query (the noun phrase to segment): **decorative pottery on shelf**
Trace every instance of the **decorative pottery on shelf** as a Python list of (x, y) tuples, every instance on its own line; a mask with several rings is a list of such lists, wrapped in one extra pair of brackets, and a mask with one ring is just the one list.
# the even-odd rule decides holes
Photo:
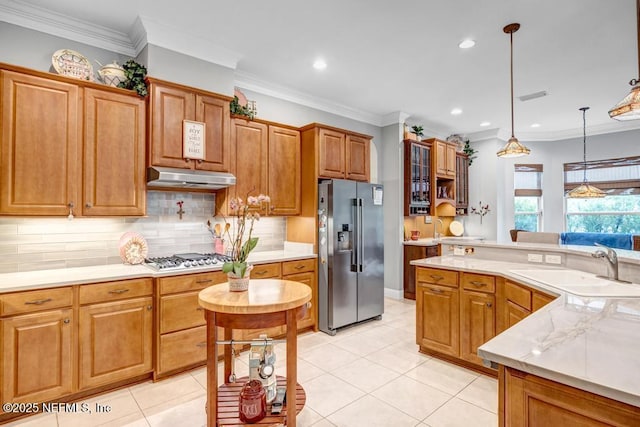
[(246, 269), (245, 273), (243, 277), (241, 277), (232, 272), (227, 273), (227, 275), (229, 286), (229, 290), (234, 292), (238, 292), (247, 291), (249, 286), (250, 276), (250, 272), (254, 266), (248, 265)]

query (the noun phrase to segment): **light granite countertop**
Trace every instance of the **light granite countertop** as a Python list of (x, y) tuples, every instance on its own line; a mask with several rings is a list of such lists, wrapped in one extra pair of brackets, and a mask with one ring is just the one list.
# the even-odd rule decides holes
[[(109, 264), (105, 265), (60, 269), (43, 270), (0, 274), (0, 293), (66, 286), (77, 284), (85, 284), (145, 277), (162, 277), (198, 273), (221, 270), (221, 265), (190, 268), (178, 271), (157, 271), (145, 265)], [(248, 262), (256, 264), (314, 258), (318, 255), (302, 253), (298, 251), (266, 251), (250, 253)]]
[[(560, 296), (555, 300), (481, 346), (478, 350), (479, 355), (485, 359), (545, 378), (640, 407), (640, 298), (612, 297), (606, 296), (606, 286), (602, 286), (603, 295), (597, 296), (599, 287), (592, 287), (591, 296), (580, 296), (516, 274), (511, 271), (525, 270), (529, 271), (553, 269), (546, 265), (537, 267), (527, 264), (454, 256), (445, 256), (413, 261), (413, 265), (499, 275)], [(638, 295), (640, 284), (620, 284), (627, 287), (630, 295)], [(557, 268), (559, 278), (563, 274), (578, 271)], [(579, 272), (588, 279), (595, 275)]]

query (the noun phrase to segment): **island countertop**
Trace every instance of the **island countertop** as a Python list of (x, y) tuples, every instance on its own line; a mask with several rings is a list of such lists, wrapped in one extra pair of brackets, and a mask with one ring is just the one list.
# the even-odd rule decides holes
[[(484, 359), (626, 403), (640, 407), (640, 298), (612, 297), (604, 295), (579, 296), (549, 285), (514, 274), (513, 270), (550, 269), (547, 265), (538, 267), (526, 264), (456, 256), (445, 256), (412, 261), (413, 265), (462, 271), (488, 273), (505, 277), (534, 288), (560, 295), (557, 299), (527, 317), (481, 346), (477, 352)], [(631, 295), (636, 294), (640, 285), (627, 283)], [(559, 272), (576, 271), (558, 268)]]

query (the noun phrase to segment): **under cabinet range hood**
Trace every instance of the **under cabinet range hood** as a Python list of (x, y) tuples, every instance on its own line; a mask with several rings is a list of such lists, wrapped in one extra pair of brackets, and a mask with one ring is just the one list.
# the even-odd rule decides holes
[(159, 187), (182, 188), (187, 189), (191, 188), (216, 190), (228, 187), (236, 184), (236, 178), (233, 174), (221, 172), (215, 172), (196, 170), (191, 170), (154, 166), (150, 166), (147, 171), (147, 185), (150, 187)]

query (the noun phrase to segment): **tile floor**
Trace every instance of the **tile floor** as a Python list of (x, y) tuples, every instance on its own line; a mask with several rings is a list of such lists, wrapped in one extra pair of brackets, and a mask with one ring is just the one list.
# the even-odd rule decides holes
[[(333, 337), (320, 332), (300, 335), (298, 345), (298, 377), (307, 394), (306, 406), (296, 419), (299, 427), (373, 427), (378, 426), (411, 427), (469, 426), (480, 427), (497, 425), (497, 382), (493, 379), (418, 353), (415, 343), (415, 302), (407, 300), (401, 301), (387, 298), (385, 302), (385, 313), (381, 321), (372, 321), (343, 330)], [(63, 413), (40, 415), (6, 425), (25, 427), (73, 427), (77, 426), (144, 427), (205, 426), (205, 395), (206, 371), (202, 368), (156, 383), (148, 382), (79, 402), (93, 409), (96, 404), (111, 406), (111, 412), (95, 413)], [(277, 344), (276, 349), (276, 373), (285, 373), (285, 344)], [(236, 372), (238, 376), (248, 375), (248, 356), (244, 352), (236, 362)]]

